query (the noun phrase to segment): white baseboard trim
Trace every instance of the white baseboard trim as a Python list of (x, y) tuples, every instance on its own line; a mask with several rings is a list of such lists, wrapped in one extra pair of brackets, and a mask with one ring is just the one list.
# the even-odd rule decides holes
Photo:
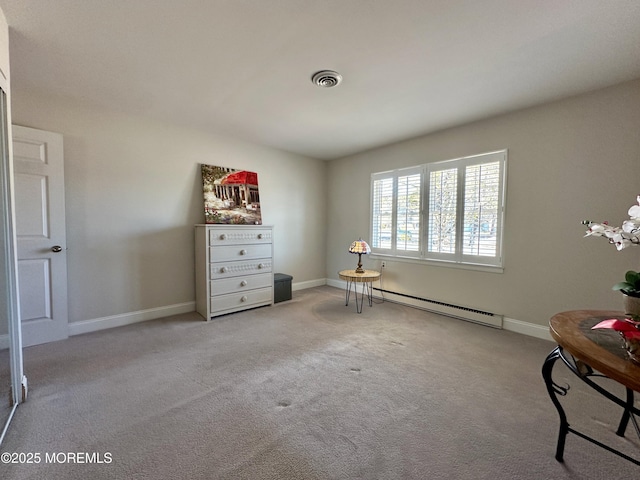
[(510, 318), (504, 317), (503, 322), (503, 329), (506, 330), (522, 334), (550, 341), (554, 341), (549, 331), (549, 327), (530, 323)]
[(323, 278), (324, 279), (318, 279), (309, 281), (301, 282), (297, 282), (292, 284), (292, 291), (294, 291), (321, 286), (327, 285), (327, 280)]
[[(70, 323), (68, 326), (70, 336), (93, 332), (107, 329), (165, 317), (178, 314), (187, 313), (195, 311), (195, 301), (148, 309), (139, 311), (80, 321)], [(292, 291), (301, 290), (326, 285), (326, 279), (322, 278), (314, 280), (294, 283), (292, 285)], [(7, 333), (0, 335), (0, 350), (9, 349), (9, 337)]]
[[(122, 314), (75, 322), (69, 324), (69, 335), (72, 336), (140, 322), (195, 311), (195, 301), (161, 307)], [(309, 281), (292, 283), (292, 291), (316, 287), (326, 285), (326, 279), (323, 278)], [(2, 337), (0, 335), (0, 348), (2, 348)], [(8, 337), (6, 341), (8, 349)]]
[[(69, 324), (69, 332), (70, 336), (102, 330), (184, 313), (195, 311), (195, 301), (183, 303), (122, 314), (75, 322)], [(553, 341), (547, 326), (533, 324), (504, 316), (502, 329), (546, 340)], [(318, 279), (304, 282), (298, 282), (291, 285), (293, 291), (326, 285), (344, 290), (346, 286), (346, 282), (334, 279)], [(2, 334), (0, 338), (0, 350), (9, 349), (9, 339), (8, 334)]]
[(69, 335), (72, 336), (136, 323), (165, 317), (178, 314), (187, 313), (195, 311), (195, 301), (160, 307), (122, 314), (75, 322), (69, 324)]
[[(549, 327), (530, 323), (506, 317), (503, 316), (502, 329), (550, 341), (554, 341), (549, 332)], [(346, 287), (346, 282), (335, 279), (327, 279), (326, 285), (338, 288), (344, 290)], [(401, 302), (397, 302), (404, 305), (419, 308), (409, 303)], [(380, 298), (375, 291), (374, 292), (374, 297)]]

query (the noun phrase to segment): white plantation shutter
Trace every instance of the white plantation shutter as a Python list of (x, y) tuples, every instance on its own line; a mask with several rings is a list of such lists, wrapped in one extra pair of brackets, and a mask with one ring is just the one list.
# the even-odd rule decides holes
[(427, 252), (454, 254), (456, 247), (457, 176), (457, 169), (430, 171), (429, 180), (428, 229)]
[(413, 251), (418, 252), (420, 248), (420, 220), (421, 176), (419, 173), (411, 175), (398, 177), (397, 197), (396, 250)]
[(502, 267), (502, 256), (501, 249), (503, 233), (504, 203), (507, 151), (494, 152), (372, 175), (372, 205), (371, 241), (373, 252), (396, 257), (414, 257), (423, 260), (443, 261), (458, 264)]
[(371, 242), (372, 248), (390, 249), (392, 245), (391, 243), (392, 235), (392, 216), (394, 199), (393, 190), (393, 177), (377, 179), (373, 181), (372, 196), (372, 219)]
[(422, 167), (410, 167), (412, 168), (372, 174), (372, 193), (371, 206), (372, 210), (371, 237), (370, 244), (373, 252), (414, 257), (420, 255), (422, 180)]
[(499, 205), (500, 169), (499, 161), (485, 164), (474, 165), (466, 167), (465, 180), (463, 245), (462, 249), (463, 255), (473, 255), (494, 257), (497, 252), (497, 240), (496, 231), (498, 224)]

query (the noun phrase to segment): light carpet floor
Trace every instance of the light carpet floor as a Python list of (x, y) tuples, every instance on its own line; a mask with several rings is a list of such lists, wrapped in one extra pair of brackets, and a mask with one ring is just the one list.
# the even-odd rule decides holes
[[(640, 479), (640, 468), (569, 434), (563, 464), (554, 459), (558, 420), (540, 375), (542, 362), (554, 345), (550, 342), (442, 316), (388, 302), (378, 303), (357, 315), (353, 303), (345, 307), (343, 291), (329, 286), (294, 292), (293, 300), (204, 322), (197, 314), (187, 314), (69, 338), (63, 341), (24, 349), (25, 369), (30, 385), (30, 399), (19, 407), (1, 452), (41, 453), (39, 464), (15, 465), (0, 464), (0, 479), (310, 479)], [(629, 453), (640, 453), (640, 443), (631, 428), (624, 439), (613, 435), (621, 412), (571, 376), (559, 363), (553, 378), (572, 387), (564, 401), (572, 425)], [(100, 464), (69, 462), (67, 453), (80, 454), (81, 458), (108, 461)], [(54, 455), (68, 463), (50, 463), (44, 455)]]

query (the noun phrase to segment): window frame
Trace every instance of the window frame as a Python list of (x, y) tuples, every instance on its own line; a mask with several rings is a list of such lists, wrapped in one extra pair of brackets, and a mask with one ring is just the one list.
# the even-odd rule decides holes
[[(503, 149), (474, 155), (381, 172), (371, 173), (370, 232), (372, 254), (372, 258), (391, 259), (401, 261), (496, 272), (502, 272), (504, 267), (504, 230), (508, 149)], [(462, 244), (464, 239), (465, 175), (467, 167), (491, 163), (499, 163), (495, 251), (495, 256), (464, 254)], [(429, 220), (430, 178), (431, 172), (438, 171), (457, 168), (456, 201), (456, 237), (454, 253), (428, 252), (427, 244), (429, 232)], [(398, 193), (397, 189), (398, 178), (420, 172), (419, 247), (417, 251), (398, 250), (397, 239)], [(382, 248), (374, 235), (374, 219), (376, 214), (374, 198), (375, 182), (384, 179), (392, 179), (393, 185), (391, 240), (390, 248)]]

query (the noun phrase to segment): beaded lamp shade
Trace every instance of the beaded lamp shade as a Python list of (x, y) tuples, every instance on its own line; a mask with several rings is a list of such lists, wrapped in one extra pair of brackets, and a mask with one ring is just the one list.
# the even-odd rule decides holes
[(361, 257), (362, 254), (368, 254), (372, 252), (368, 244), (360, 238), (352, 243), (349, 248), (349, 252), (353, 254), (359, 254), (358, 264), (355, 273), (364, 273), (364, 269), (362, 268)]

